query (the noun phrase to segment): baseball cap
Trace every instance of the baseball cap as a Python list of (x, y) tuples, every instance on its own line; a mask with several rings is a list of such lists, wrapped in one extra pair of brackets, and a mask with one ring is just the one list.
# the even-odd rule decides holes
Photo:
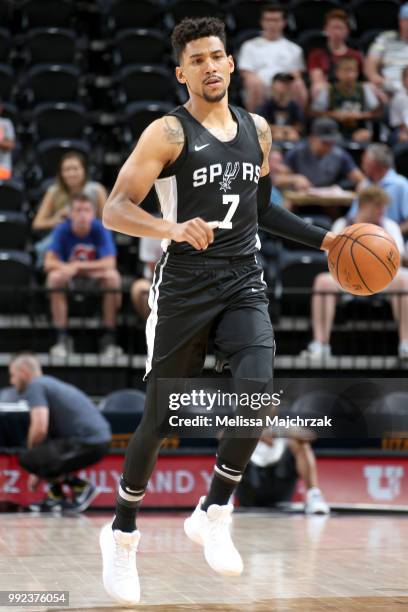
[(289, 73), (281, 72), (277, 72), (273, 77), (272, 81), (276, 81), (277, 80), (285, 82), (290, 82), (294, 80), (294, 77)]
[(317, 137), (325, 142), (332, 143), (336, 143), (341, 140), (341, 136), (337, 124), (333, 119), (325, 117), (321, 117), (314, 120), (311, 129), (311, 134)]
[(408, 2), (406, 3), (405, 3), (400, 7), (399, 14), (399, 18), (404, 19), (408, 19)]

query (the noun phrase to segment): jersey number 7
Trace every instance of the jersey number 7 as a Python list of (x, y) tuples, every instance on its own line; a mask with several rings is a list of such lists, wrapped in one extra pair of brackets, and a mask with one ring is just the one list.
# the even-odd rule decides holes
[(235, 213), (239, 203), (240, 197), (239, 195), (223, 195), (222, 200), (223, 205), (230, 205), (226, 215), (222, 222), (219, 223), (218, 228), (223, 229), (232, 229), (232, 218)]

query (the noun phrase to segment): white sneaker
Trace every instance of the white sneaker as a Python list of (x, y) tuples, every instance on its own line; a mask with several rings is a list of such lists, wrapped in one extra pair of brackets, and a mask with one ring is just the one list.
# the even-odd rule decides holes
[(304, 509), (306, 514), (330, 514), (330, 508), (324, 498), (322, 493), (319, 488), (312, 488), (307, 491), (306, 498), (305, 507)]
[(319, 341), (315, 340), (310, 342), (306, 350), (305, 350), (300, 353), (300, 357), (307, 358), (311, 360), (319, 361), (324, 359), (331, 358), (331, 348), (329, 344), (324, 344)]
[(123, 355), (123, 351), (121, 347), (117, 345), (113, 344), (107, 344), (103, 349), (100, 354), (102, 358), (110, 359), (114, 359), (119, 357)]
[(204, 555), (207, 562), (213, 570), (223, 575), (230, 576), (240, 575), (243, 570), (243, 562), (239, 553), (233, 544), (230, 533), (230, 527), (232, 520), (233, 505), (229, 504), (221, 506), (214, 504), (210, 506), (206, 512), (201, 509), (201, 505), (205, 499), (205, 496), (201, 497), (197, 506), (192, 515), (185, 520), (184, 525), (184, 530), (187, 536), (193, 541), (204, 546)]
[(403, 360), (407, 360), (408, 358), (408, 341), (401, 341), (399, 344), (398, 352), (399, 358)]
[(58, 342), (50, 348), (50, 353), (52, 357), (62, 359), (66, 359), (69, 354), (73, 352), (73, 343), (72, 338), (68, 337), (67, 336), (66, 340)]
[(102, 553), (103, 563), (103, 583), (106, 591), (112, 598), (124, 606), (132, 606), (136, 604), (140, 601), (140, 587), (136, 564), (136, 553), (141, 534), (138, 530), (128, 533), (117, 530), (112, 531), (112, 524), (110, 523), (103, 527), (100, 534), (100, 545)]

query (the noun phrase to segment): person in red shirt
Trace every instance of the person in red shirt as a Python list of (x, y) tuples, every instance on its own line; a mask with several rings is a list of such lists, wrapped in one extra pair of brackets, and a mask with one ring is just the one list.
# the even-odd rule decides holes
[(311, 81), (311, 89), (312, 97), (317, 95), (321, 89), (327, 86), (329, 81), (333, 81), (335, 74), (335, 69), (338, 59), (345, 57), (352, 57), (357, 61), (360, 74), (362, 73), (363, 59), (362, 54), (358, 50), (351, 48), (347, 45), (347, 41), (350, 31), (348, 17), (347, 13), (343, 10), (339, 9), (333, 9), (326, 14), (325, 18), (324, 33), (326, 36), (326, 46), (321, 48), (314, 48), (309, 52), (307, 60), (307, 66)]

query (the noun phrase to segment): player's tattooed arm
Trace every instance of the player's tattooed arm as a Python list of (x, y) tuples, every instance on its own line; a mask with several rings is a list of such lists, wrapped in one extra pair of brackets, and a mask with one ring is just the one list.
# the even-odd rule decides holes
[(170, 144), (174, 144), (177, 145), (184, 144), (185, 137), (184, 136), (184, 132), (180, 121), (176, 117), (172, 116), (164, 116), (163, 119), (164, 139)]
[(261, 169), (261, 176), (266, 175), (269, 171), (269, 165), (268, 160), (271, 146), (272, 142), (272, 137), (270, 128), (268, 123), (265, 118), (256, 114), (250, 113), (254, 121), (258, 137), (259, 143), (264, 154), (264, 157)]

